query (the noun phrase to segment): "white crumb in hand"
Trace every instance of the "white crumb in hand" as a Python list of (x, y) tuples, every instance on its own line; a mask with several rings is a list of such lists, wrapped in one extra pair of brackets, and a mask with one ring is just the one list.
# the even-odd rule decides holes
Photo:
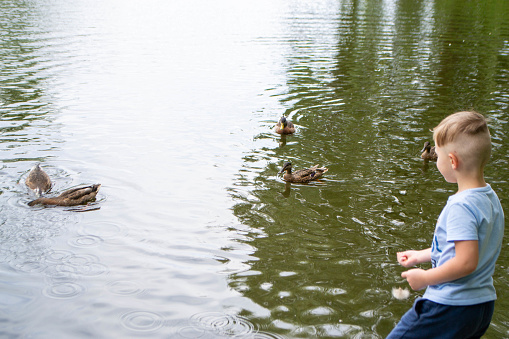
[(410, 293), (408, 289), (403, 289), (400, 287), (393, 287), (392, 290), (392, 294), (394, 298), (401, 300), (407, 299), (410, 295)]

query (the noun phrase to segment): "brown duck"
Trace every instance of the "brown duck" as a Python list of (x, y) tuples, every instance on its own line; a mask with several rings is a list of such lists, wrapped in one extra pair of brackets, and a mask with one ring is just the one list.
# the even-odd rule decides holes
[(36, 164), (30, 171), (28, 176), (25, 181), (26, 185), (35, 192), (36, 196), (40, 197), (44, 193), (50, 190), (52, 185), (51, 180), (49, 176), (40, 166), (40, 164)]
[(424, 148), (420, 151), (422, 152), (421, 157), (422, 159), (426, 160), (437, 161), (438, 157), (434, 146), (432, 147), (429, 141), (426, 141), (424, 145)]
[(48, 205), (69, 206), (73, 206), (85, 204), (95, 199), (96, 196), (101, 185), (99, 183), (94, 185), (81, 187), (70, 189), (64, 192), (58, 196), (53, 198), (39, 198), (28, 203), (29, 206), (33, 206), (37, 204)]
[(293, 124), (283, 116), (282, 116), (278, 123), (277, 123), (275, 131), (279, 134), (292, 134), (295, 132), (295, 128)]
[(328, 171), (326, 167), (319, 168), (319, 165), (316, 165), (310, 168), (302, 169), (292, 173), (292, 166), (291, 162), (285, 162), (282, 169), (279, 173), (280, 174), (286, 171), (286, 172), (283, 176), (283, 180), (288, 182), (301, 183), (305, 183), (320, 178), (324, 173)]

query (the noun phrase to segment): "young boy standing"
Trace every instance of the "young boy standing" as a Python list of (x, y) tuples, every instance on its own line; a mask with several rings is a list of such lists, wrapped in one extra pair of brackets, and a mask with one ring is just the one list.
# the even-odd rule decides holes
[(433, 267), (427, 270), (414, 268), (401, 273), (415, 291), (426, 288), (423, 297), (416, 300), (413, 306), (402, 318), (387, 338), (480, 338), (488, 328), (493, 314), (496, 295), (492, 278), (495, 268), (495, 263), (501, 250), (504, 227), (504, 215), (499, 199), (491, 187), (484, 179), (484, 168), (490, 157), (491, 151), (491, 139), (485, 118), (477, 112), (458, 112), (447, 117), (432, 131), (438, 156), (437, 167), (447, 182), (456, 183), (459, 190), (449, 198), (437, 221), (431, 248), (420, 250), (410, 250), (397, 253), (397, 261), (406, 268), (431, 261)]

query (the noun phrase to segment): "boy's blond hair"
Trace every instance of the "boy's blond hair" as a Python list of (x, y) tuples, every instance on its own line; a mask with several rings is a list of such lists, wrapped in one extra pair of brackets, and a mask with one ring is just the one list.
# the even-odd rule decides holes
[(482, 169), (490, 158), (491, 152), (491, 138), (485, 117), (477, 112), (471, 111), (462, 111), (450, 115), (441, 121), (433, 130), (433, 136), (435, 143), (438, 147), (443, 147), (452, 143), (456, 146), (454, 151), (465, 161), (473, 165), (479, 165)]

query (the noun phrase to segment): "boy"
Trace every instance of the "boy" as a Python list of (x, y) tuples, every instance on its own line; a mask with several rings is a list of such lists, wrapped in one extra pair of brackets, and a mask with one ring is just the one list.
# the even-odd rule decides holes
[(422, 298), (418, 298), (411, 309), (407, 312), (387, 338), (480, 338), (488, 329), (493, 313), (496, 296), (492, 277), (501, 248), (504, 228), (504, 216), (499, 199), (490, 186), (485, 182), (483, 170), (491, 155), (491, 140), (485, 118), (477, 112), (458, 112), (447, 117), (432, 131), (438, 155), (437, 167), (447, 182), (456, 183), (458, 187), (457, 193), (450, 196), (438, 219), (431, 247), (423, 250), (410, 250), (397, 253), (397, 260), (403, 266), (408, 268), (431, 260), (432, 268), (427, 270), (416, 268), (405, 271), (401, 274), (415, 291), (427, 288)]

